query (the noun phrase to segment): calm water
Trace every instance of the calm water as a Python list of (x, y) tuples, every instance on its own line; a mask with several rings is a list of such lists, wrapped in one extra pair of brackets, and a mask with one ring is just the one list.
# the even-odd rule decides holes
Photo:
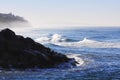
[(0, 74), (0, 80), (120, 80), (120, 28), (84, 28), (80, 29), (76, 29), (60, 30), (43, 30), (37, 29), (29, 30), (26, 32), (17, 32), (18, 34), (22, 34), (22, 35), (31, 37), (38, 42), (58, 52), (60, 52), (68, 56), (69, 57), (75, 58), (79, 63), (77, 66), (78, 67), (72, 67), (65, 69), (61, 66), (61, 68), (57, 69), (56, 68), (50, 69), (41, 69), (37, 71), (28, 71), (30, 70), (24, 71), (1, 71)]

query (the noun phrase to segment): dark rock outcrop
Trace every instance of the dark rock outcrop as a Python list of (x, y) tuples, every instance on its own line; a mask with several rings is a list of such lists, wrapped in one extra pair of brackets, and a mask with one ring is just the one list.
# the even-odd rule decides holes
[(73, 60), (72, 65), (75, 66), (75, 61), (72, 59), (66, 57), (65, 55), (55, 52), (49, 48), (45, 47), (42, 45), (34, 41), (30, 38), (29, 37), (25, 38), (23, 36), (17, 35), (12, 31), (9, 29), (5, 29), (0, 32), (0, 67), (3, 69), (8, 69), (12, 68), (19, 69), (25, 69), (29, 68), (33, 69), (34, 68), (49, 68), (54, 67), (62, 63), (64, 63), (69, 62)]

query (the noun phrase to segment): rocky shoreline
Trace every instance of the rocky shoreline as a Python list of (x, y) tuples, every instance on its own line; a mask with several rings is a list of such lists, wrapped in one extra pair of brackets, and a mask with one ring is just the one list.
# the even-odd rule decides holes
[(1, 31), (0, 32), (0, 68), (4, 70), (5, 69), (12, 69), (10, 68), (21, 70), (27, 69), (42, 68), (53, 68), (59, 65), (65, 63), (67, 63), (72, 62), (70, 63), (72, 66), (76, 66), (76, 62), (73, 58), (69, 58), (65, 55), (60, 53), (58, 53), (52, 50), (51, 49), (44, 46), (43, 45), (36, 42), (30, 38), (29, 37), (25, 38), (24, 37), (20, 35), (16, 35), (13, 31), (7, 28), (8, 29), (5, 29)]

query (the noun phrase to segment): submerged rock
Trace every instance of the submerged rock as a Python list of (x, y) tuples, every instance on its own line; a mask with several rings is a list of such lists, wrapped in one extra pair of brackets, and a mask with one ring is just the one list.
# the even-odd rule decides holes
[(74, 59), (69, 58), (62, 54), (55, 52), (49, 48), (46, 47), (41, 44), (40, 44), (36, 42), (30, 38), (29, 37), (25, 38), (23, 36), (17, 35), (12, 31), (9, 29), (5, 29), (0, 32), (0, 67), (3, 69), (8, 69), (12, 68), (19, 69), (23, 69), (32, 68), (30, 69), (37, 68), (50, 68), (55, 67), (59, 65), (64, 63), (68, 63), (72, 61), (74, 61), (70, 64), (74, 66), (75, 66), (75, 61), (72, 60)]

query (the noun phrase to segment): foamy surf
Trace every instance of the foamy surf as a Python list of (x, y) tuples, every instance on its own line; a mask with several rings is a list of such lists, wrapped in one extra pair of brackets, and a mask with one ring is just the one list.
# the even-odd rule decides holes
[[(37, 40), (37, 42), (41, 43), (46, 46), (51, 48), (53, 50), (62, 53), (66, 54), (69, 58), (73, 58), (80, 64), (77, 64), (77, 67), (71, 67), (73, 66), (69, 64), (71, 63), (66, 63), (61, 65), (56, 68), (44, 69), (35, 69), (34, 71), (30, 71), (30, 69), (27, 70), (22, 72), (17, 71), (17, 72), (13, 70), (11, 73), (7, 73), (1, 72), (1, 74), (0, 79), (5, 80), (24, 79), (28, 80), (30, 79), (35, 80), (33, 79), (40, 80), (38, 79), (47, 80), (60, 80), (58, 79), (64, 80), (68, 79), (79, 80), (89, 80), (87, 79), (94, 80), (110, 80), (108, 79), (115, 80), (120, 80), (120, 51), (119, 47), (120, 41), (120, 30), (119, 28), (115, 29), (111, 28), (113, 29), (108, 28), (107, 30), (101, 28), (101, 29), (98, 28), (91, 30), (87, 28), (87, 30), (76, 29), (72, 30), (45, 30), (45, 33), (43, 30), (37, 29), (38, 30), (33, 30), (30, 32), (20, 33), (28, 36), (32, 36), (32, 38)], [(62, 35), (60, 34), (53, 34), (57, 32), (58, 33), (62, 33)], [(83, 38), (86, 37), (88, 38)], [(105, 42), (108, 41), (110, 42)], [(100, 49), (103, 48), (105, 49)]]
[(36, 41), (43, 44), (45, 43), (49, 43), (55, 45), (64, 47), (79, 48), (83, 47), (94, 48), (120, 48), (120, 43), (105, 42), (95, 41), (97, 40), (92, 40), (85, 38), (83, 40), (75, 42), (72, 42), (72, 40), (70, 41), (71, 40), (64, 37), (62, 35), (56, 34), (51, 35), (53, 36), (47, 37), (41, 37), (37, 39), (34, 40)]
[(52, 43), (65, 42), (69, 42), (70, 40), (73, 41), (70, 39), (68, 39), (63, 36), (64, 35), (56, 34), (52, 34), (54, 35), (47, 37), (49, 36), (45, 36), (35, 39), (35, 41), (42, 43)]
[(120, 48), (120, 43), (115, 43), (105, 42), (101, 42), (93, 40), (90, 40), (85, 38), (81, 41), (77, 42), (67, 42), (57, 43), (56, 45), (67, 47), (79, 48), (83, 47), (96, 48)]
[(74, 58), (77, 63), (76, 65), (79, 66), (84, 66), (89, 63), (87, 60), (83, 59), (81, 55), (79, 54), (74, 54), (70, 53), (72, 54), (67, 54), (67, 57), (72, 58)]

